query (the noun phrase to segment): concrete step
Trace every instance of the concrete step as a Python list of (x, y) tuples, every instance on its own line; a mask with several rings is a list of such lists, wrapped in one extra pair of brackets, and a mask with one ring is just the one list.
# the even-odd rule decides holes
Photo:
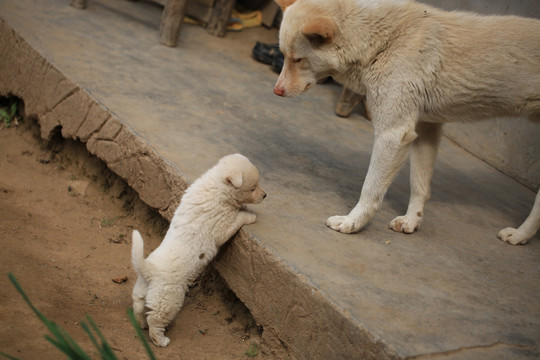
[(90, 0), (86, 10), (73, 9), (67, 0), (0, 0), (0, 95), (14, 94), (24, 99), (27, 114), (38, 118), (45, 139), (60, 126), (63, 136), (79, 139), (138, 191), (142, 199), (170, 219), (184, 188), (226, 153), (241, 152), (259, 167), (268, 199), (252, 208), (258, 215), (258, 223), (248, 226), (224, 248), (214, 265), (268, 334), (274, 334), (299, 359), (372, 359), (411, 358), (494, 359), (539, 358), (540, 331), (540, 235), (525, 246), (512, 247), (496, 239), (500, 228), (520, 225), (532, 206), (535, 194), (445, 139), (442, 143), (432, 185), (433, 194), (420, 231), (410, 236), (389, 231), (387, 222), (406, 211), (409, 193), (407, 168), (400, 172), (375, 219), (358, 234), (346, 235), (333, 232), (324, 226), (327, 216), (347, 213), (356, 204), (369, 161), (372, 141), (372, 124), (355, 112), (346, 120), (333, 115), (342, 88), (334, 83), (319, 85), (300, 97), (286, 100), (271, 93), (277, 76), (270, 68), (251, 59), (251, 50), (256, 41), (277, 42), (277, 31), (256, 28), (215, 38), (199, 27), (183, 24), (177, 48), (168, 48), (157, 43), (161, 8), (149, 2)]

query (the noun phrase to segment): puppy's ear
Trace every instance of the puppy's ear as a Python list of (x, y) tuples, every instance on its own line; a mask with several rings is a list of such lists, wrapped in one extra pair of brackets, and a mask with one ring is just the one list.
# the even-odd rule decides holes
[(240, 188), (242, 186), (243, 182), (243, 175), (241, 171), (236, 171), (230, 174), (225, 178), (226, 182), (230, 184), (236, 188)]
[(288, 7), (296, 2), (296, 0), (275, 0), (277, 4), (281, 7), (283, 11), (285, 11), (287, 7)]
[(327, 44), (332, 43), (337, 31), (337, 27), (333, 20), (326, 17), (319, 17), (313, 19), (302, 28), (303, 35), (307, 37), (310, 42), (314, 47), (318, 47)]

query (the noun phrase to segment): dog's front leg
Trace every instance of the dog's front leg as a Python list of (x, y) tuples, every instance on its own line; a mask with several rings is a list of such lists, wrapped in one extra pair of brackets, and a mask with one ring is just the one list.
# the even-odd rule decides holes
[(220, 239), (220, 242), (216, 245), (219, 247), (225, 243), (237, 233), (242, 226), (250, 224), (255, 223), (257, 218), (255, 214), (251, 212), (244, 210), (240, 210), (231, 224), (227, 230), (224, 237)]
[(509, 227), (504, 229), (499, 232), (498, 237), (502, 240), (510, 244), (515, 245), (520, 245), (526, 244), (529, 239), (535, 235), (540, 228), (540, 188), (537, 194), (535, 200), (532, 210), (527, 218), (520, 227), (516, 229)]
[(416, 131), (418, 135), (417, 139), (413, 142), (411, 152), (411, 164), (410, 181), (411, 195), (407, 211), (405, 215), (396, 217), (390, 222), (389, 227), (397, 232), (412, 233), (418, 229), (423, 218), (425, 202), (430, 198), (430, 184), (433, 173), (434, 165), (442, 132), (442, 124), (419, 122), (416, 127)]
[(375, 127), (375, 137), (373, 149), (369, 167), (362, 189), (359, 202), (347, 216), (335, 216), (328, 218), (326, 225), (334, 230), (345, 233), (351, 233), (359, 231), (372, 217), (380, 206), (386, 192), (397, 172), (403, 163), (411, 143), (414, 141), (417, 135), (412, 126), (403, 126), (400, 128), (395, 128), (391, 126), (386, 127), (381, 131), (377, 131), (377, 127)]

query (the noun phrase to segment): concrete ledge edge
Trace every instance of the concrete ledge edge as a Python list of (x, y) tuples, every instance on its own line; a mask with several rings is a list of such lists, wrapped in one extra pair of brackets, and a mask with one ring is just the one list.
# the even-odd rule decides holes
[[(85, 90), (63, 74), (42, 56), (0, 17), (0, 48), (4, 49), (0, 62), (0, 73), (4, 74), (0, 86), (0, 96), (15, 96), (24, 100), (26, 116), (37, 119), (41, 129), (41, 137), (48, 140), (59, 129), (63, 137), (82, 141), (90, 152), (105, 162), (110, 169), (126, 181), (139, 195), (142, 200), (170, 221), (187, 185), (186, 181), (141, 138), (104, 106), (100, 104)], [(278, 257), (245, 230), (241, 230), (222, 250), (214, 265), (229, 286), (248, 307), (257, 321), (263, 326), (267, 338), (278, 339), (286, 345), (293, 356), (299, 359), (398, 359), (395, 351), (371, 334), (333, 304), (304, 278), (285, 265)]]

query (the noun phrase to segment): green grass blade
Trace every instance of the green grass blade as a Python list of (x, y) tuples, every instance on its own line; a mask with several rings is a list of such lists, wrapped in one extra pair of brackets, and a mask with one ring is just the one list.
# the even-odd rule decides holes
[(23, 299), (31, 308), (34, 311), (41, 321), (48, 325), (50, 321), (33, 305), (29, 299), (26, 294), (22, 289), (15, 277), (12, 273), (8, 273), (8, 276), (13, 285), (19, 293), (23, 298)]
[(100, 348), (99, 343), (98, 343), (96, 338), (95, 337), (91, 332), (89, 327), (88, 326), (84, 321), (83, 323), (82, 321), (81, 326), (88, 336), (94, 345), (99, 351)]
[(45, 318), (47, 322), (46, 321), (46, 325), (51, 333), (54, 337), (54, 339), (47, 336), (44, 337), (48, 340), (60, 350), (71, 357), (78, 359), (86, 359), (90, 360), (90, 358), (80, 346), (76, 342), (64, 329), (60, 327), (55, 323)]
[[(28, 305), (46, 326), (50, 332), (52, 336), (45, 335), (45, 339), (55, 346), (58, 350), (67, 355), (69, 360), (92, 360), (65, 330), (49, 319), (34, 306), (12, 273), (8, 273), (8, 276), (13, 285)], [(88, 336), (100, 354), (102, 360), (117, 360), (116, 356), (100, 330), (91, 317), (87, 315), (86, 319), (88, 323), (82, 321), (81, 326)], [(150, 360), (156, 360), (156, 359), (149, 345), (138, 326), (132, 309), (128, 309), (128, 316), (136, 332), (137, 336), (142, 343)], [(1, 356), (14, 360), (21, 360), (6, 354), (0, 351)], [(92, 332), (92, 330), (97, 334), (97, 338)]]
[(15, 102), (11, 105), (10, 112), (10, 116), (11, 120), (16, 114), (17, 110), (17, 102)]
[(58, 330), (60, 333), (61, 337), (64, 342), (66, 342), (69, 347), (78, 357), (77, 359), (86, 359), (91, 360), (90, 356), (86, 354), (86, 353), (78, 344), (63, 328), (59, 327), (58, 326)]
[(18, 358), (17, 358), (5, 353), (0, 351), (0, 356), (2, 356), (11, 360), (22, 360)]
[(153, 353), (151, 349), (149, 344), (143, 334), (135, 318), (134, 314), (133, 309), (129, 308), (127, 312), (128, 316), (129, 319), (136, 332), (138, 338), (139, 338), (143, 345), (150, 360), (156, 360), (156, 358)]
[(53, 344), (64, 352), (69, 351), (70, 346), (69, 345), (68, 341), (62, 336), (62, 334), (58, 328), (58, 326), (53, 322), (48, 322), (50, 323), (46, 324), (50, 332), (53, 336), (51, 339), (48, 335), (44, 336), (51, 342), (55, 341)]
[(48, 341), (60, 351), (68, 356), (69, 359), (74, 359), (76, 355), (74, 353), (72, 349), (64, 342), (58, 341), (58, 339), (55, 339), (49, 336), (50, 335), (46, 335), (44, 336), (47, 341)]
[(46, 335), (45, 338), (60, 350), (73, 359), (77, 359), (92, 360), (80, 347), (67, 333), (67, 332), (57, 325), (57, 324), (50, 320), (34, 306), (12, 273), (8, 273), (9, 278), (15, 288), (30, 307), (38, 317), (46, 326), (54, 337), (54, 339)]
[(103, 360), (104, 359), (116, 360), (116, 357), (112, 349), (108, 343), (100, 330), (91, 317), (87, 315), (86, 318), (88, 322), (94, 331), (98, 336), (99, 337), (101, 342), (101, 346), (98, 346), (98, 350), (99, 350)]

